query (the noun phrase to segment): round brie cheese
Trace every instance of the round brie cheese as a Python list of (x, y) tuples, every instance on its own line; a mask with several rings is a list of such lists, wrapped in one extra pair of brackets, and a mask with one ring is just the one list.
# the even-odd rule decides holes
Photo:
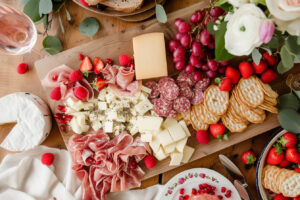
[(0, 117), (0, 124), (4, 124), (9, 123), (16, 122), (16, 124), (11, 131), (0, 145), (1, 147), (11, 151), (22, 151), (30, 149), (35, 147), (42, 143), (49, 134), (52, 126), (51, 114), (47, 104), (43, 100), (37, 96), (30, 93), (19, 92), (17, 93), (13, 93), (6, 96), (0, 98), (0, 108), (1, 112)]

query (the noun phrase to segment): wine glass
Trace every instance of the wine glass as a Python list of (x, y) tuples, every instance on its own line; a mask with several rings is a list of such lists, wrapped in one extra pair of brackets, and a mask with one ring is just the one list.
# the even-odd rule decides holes
[(35, 26), (31, 19), (26, 15), (22, 12), (19, 11), (4, 3), (0, 3), (0, 52), (3, 52), (7, 54), (15, 55), (19, 55), (27, 53), (31, 51), (36, 42), (37, 38), (37, 31)]

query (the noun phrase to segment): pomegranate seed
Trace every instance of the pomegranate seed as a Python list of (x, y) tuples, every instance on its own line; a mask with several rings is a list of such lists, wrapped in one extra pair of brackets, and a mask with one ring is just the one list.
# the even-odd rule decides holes
[(224, 187), (222, 187), (221, 190), (222, 193), (225, 193), (226, 192), (226, 188)]
[(80, 60), (83, 60), (84, 56), (81, 54), (79, 54), (78, 57)]
[(56, 113), (55, 115), (54, 113), (54, 117), (57, 119), (60, 119), (62, 117), (60, 113)]
[(219, 200), (222, 200), (223, 198), (223, 196), (219, 195), (218, 196)]
[(202, 178), (205, 178), (207, 176), (203, 173), (201, 173), (198, 175)]
[(230, 198), (231, 196), (231, 194), (225, 194), (226, 199), (227, 198)]
[(65, 120), (62, 119), (58, 120), (59, 125), (60, 124), (63, 124), (65, 122), (63, 121)]
[(210, 185), (207, 184), (206, 183), (202, 184), (203, 187), (206, 188)]
[(94, 161), (94, 159), (90, 157), (86, 159), (86, 162), (89, 163), (93, 163)]
[(134, 169), (138, 166), (137, 165), (135, 161), (131, 161), (131, 168)]
[(210, 192), (211, 195), (215, 195), (215, 192), (213, 191)]
[(216, 187), (212, 186), (211, 187), (213, 191), (216, 190)]
[(102, 161), (96, 161), (96, 165), (99, 165), (101, 162)]
[(66, 110), (65, 106), (61, 105), (59, 105), (57, 106), (58, 110), (60, 110), (62, 112), (66, 112)]
[(194, 187), (192, 190), (192, 194), (195, 195), (197, 194), (197, 191)]
[(56, 81), (58, 79), (58, 75), (54, 75), (52, 78), (53, 81)]
[(185, 200), (189, 200), (190, 196), (189, 195), (185, 195), (184, 198)]
[(231, 194), (233, 192), (231, 190), (227, 190), (227, 193)]
[(66, 126), (64, 125), (62, 125), (61, 124), (60, 129), (65, 132), (66, 130)]
[(71, 119), (70, 120), (74, 117), (71, 115), (65, 115), (67, 119)]
[(71, 120), (65, 119), (64, 122), (66, 124), (68, 124), (70, 121)]
[(184, 198), (185, 197), (181, 196), (180, 195), (179, 200), (184, 200)]
[(185, 191), (184, 192), (184, 188), (181, 188), (179, 193), (182, 195), (183, 195)]
[(108, 58), (106, 59), (106, 63), (110, 64), (114, 64), (113, 63), (112, 59)]

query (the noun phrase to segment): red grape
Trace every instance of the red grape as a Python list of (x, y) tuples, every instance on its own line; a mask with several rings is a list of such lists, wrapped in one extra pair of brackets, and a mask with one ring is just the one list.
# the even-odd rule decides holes
[(207, 61), (207, 64), (210, 70), (213, 71), (217, 71), (218, 69), (218, 65), (215, 61), (210, 59), (210, 60)]
[(230, 63), (227, 61), (216, 61), (220, 64), (218, 65), (225, 66), (226, 66)]
[(185, 21), (181, 18), (177, 18), (174, 20), (174, 24), (177, 29), (178, 29), (180, 23)]
[(204, 27), (206, 28), (209, 21), (211, 21), (210, 17), (209, 16), (205, 18), (204, 21)]
[(176, 32), (175, 39), (179, 41), (180, 41), (180, 40), (184, 34), (179, 32), (177, 34)]
[(188, 34), (183, 34), (183, 35), (180, 40), (181, 45), (187, 48), (188, 47), (189, 47), (191, 40), (191, 36)]
[(181, 70), (185, 68), (185, 61), (183, 60), (176, 62), (175, 67), (176, 69)]
[(186, 51), (184, 47), (180, 46), (178, 47), (177, 47), (175, 51), (173, 53), (173, 57), (179, 59), (183, 60), (185, 57), (185, 53)]
[(202, 79), (202, 75), (200, 71), (198, 71), (198, 70), (194, 72), (193, 79), (196, 81), (200, 81)]
[(205, 28), (200, 34), (200, 40), (201, 44), (205, 46), (209, 44), (211, 40), (211, 37), (209, 33)]
[(183, 60), (184, 62), (185, 58), (183, 58), (179, 57), (181, 58), (173, 57), (173, 63), (177, 63), (178, 61), (182, 61)]
[(212, 17), (212, 21), (215, 22), (218, 20), (218, 17)]
[(197, 56), (193, 55), (191, 55), (189, 61), (189, 63), (193, 66), (198, 65), (196, 64), (200, 64), (199, 58)]
[(215, 49), (215, 43), (216, 42), (212, 41), (206, 46), (210, 49)]
[(205, 65), (202, 65), (201, 69), (204, 71), (208, 71), (209, 69), (208, 65), (207, 64), (203, 64)]
[(200, 55), (202, 52), (201, 44), (198, 42), (193, 42), (192, 45), (191, 50), (192, 48), (192, 54), (196, 56), (200, 56)]
[(221, 7), (217, 6), (213, 8), (210, 10), (210, 15), (213, 17), (217, 17), (221, 16), (224, 12), (224, 11)]
[(206, 75), (210, 78), (215, 78), (217, 74), (215, 71), (214, 71), (208, 70), (210, 71), (206, 71)]
[(169, 50), (170, 52), (174, 52), (177, 47), (180, 46), (179, 42), (175, 40), (171, 40), (169, 43)]
[(190, 73), (192, 73), (194, 69), (194, 67), (190, 64), (188, 64), (185, 68), (185, 72)]
[(181, 22), (178, 27), (179, 32), (184, 33), (186, 33), (190, 31), (191, 29), (191, 27), (189, 23), (185, 22)]
[(190, 18), (190, 22), (193, 23), (197, 24), (198, 23), (202, 21), (203, 19), (203, 15), (199, 12), (201, 11), (197, 11), (193, 13)]
[(218, 70), (218, 71), (220, 74), (224, 74), (226, 70), (226, 67), (224, 66), (220, 66)]
[(201, 69), (203, 65), (202, 61), (199, 60), (199, 63), (193, 66), (196, 68)]
[(214, 51), (213, 50), (211, 51), (207, 51), (206, 54), (207, 58), (211, 59), (214, 58)]

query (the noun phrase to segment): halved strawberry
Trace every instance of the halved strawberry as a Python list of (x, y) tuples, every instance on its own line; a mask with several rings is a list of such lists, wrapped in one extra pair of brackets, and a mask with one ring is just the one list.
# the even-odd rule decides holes
[(85, 56), (81, 64), (80, 65), (80, 71), (86, 76), (88, 76), (88, 73), (92, 71), (93, 70), (93, 66), (88, 56)]
[(94, 73), (96, 74), (100, 74), (100, 73), (104, 67), (104, 63), (100, 58), (96, 57), (93, 59), (94, 65)]
[(97, 77), (96, 81), (93, 83), (93, 88), (98, 90), (99, 91), (100, 91), (106, 87), (107, 85), (106, 80), (101, 78), (102, 77)]

